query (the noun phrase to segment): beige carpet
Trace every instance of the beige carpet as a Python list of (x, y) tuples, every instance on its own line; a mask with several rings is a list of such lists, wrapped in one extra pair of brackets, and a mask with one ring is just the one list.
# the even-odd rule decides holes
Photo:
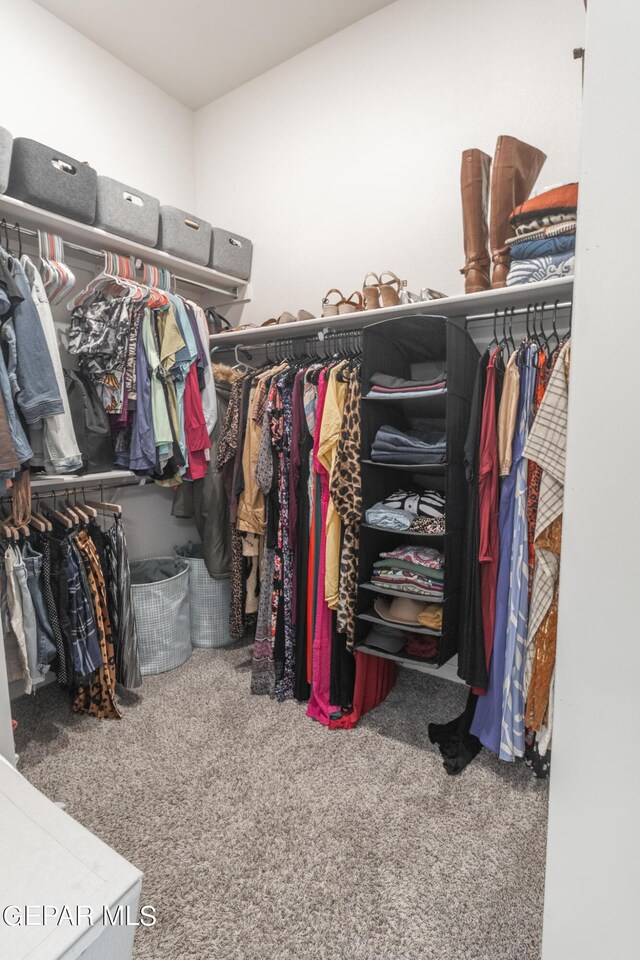
[(125, 718), (120, 722), (74, 717), (64, 696), (53, 686), (14, 703), (21, 771), (53, 800), (66, 802), (68, 812), (144, 871), (143, 902), (156, 906), (158, 925), (138, 932), (135, 957), (144, 960), (539, 960), (548, 790), (523, 764), (506, 765), (483, 752), (459, 778), (445, 776), (437, 749), (427, 742), (427, 722), (449, 720), (464, 702), (464, 687), (405, 670), (387, 701), (351, 731), (330, 732), (305, 717), (303, 705), (278, 703), (249, 695), (249, 647), (197, 652), (183, 668), (145, 681), (140, 696), (124, 695)]

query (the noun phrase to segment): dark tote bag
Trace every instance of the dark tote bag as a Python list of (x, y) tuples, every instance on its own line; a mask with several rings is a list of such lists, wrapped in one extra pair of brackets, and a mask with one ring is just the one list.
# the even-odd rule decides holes
[(114, 466), (114, 452), (109, 420), (93, 383), (79, 371), (65, 370), (64, 375), (73, 425), (83, 460), (83, 466), (86, 473), (104, 472), (112, 470)]

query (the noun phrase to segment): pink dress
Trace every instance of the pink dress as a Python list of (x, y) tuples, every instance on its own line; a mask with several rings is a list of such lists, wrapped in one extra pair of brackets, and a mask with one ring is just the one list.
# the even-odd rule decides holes
[(329, 505), (329, 474), (318, 458), (318, 451), (329, 370), (327, 369), (319, 379), (316, 426), (314, 439), (313, 458), (314, 468), (320, 479), (321, 489), (321, 502), (315, 506), (321, 510), (321, 534), (319, 556), (319, 566), (316, 584), (316, 612), (313, 637), (312, 658), (311, 693), (307, 709), (307, 715), (326, 725), (330, 723), (330, 713), (340, 711), (340, 707), (332, 707), (329, 700), (330, 694), (331, 647), (332, 641), (332, 612), (325, 600), (326, 519)]

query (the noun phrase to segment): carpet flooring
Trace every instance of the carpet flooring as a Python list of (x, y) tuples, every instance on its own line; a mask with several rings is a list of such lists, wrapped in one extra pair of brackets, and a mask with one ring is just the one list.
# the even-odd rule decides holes
[(427, 741), (427, 722), (448, 720), (464, 705), (465, 687), (411, 671), (402, 671), (389, 699), (351, 731), (329, 731), (304, 716), (304, 707), (292, 701), (282, 705), (249, 694), (250, 647), (237, 646), (220, 651), (197, 651), (183, 668), (146, 680), (139, 695), (123, 694), (124, 720), (100, 721), (74, 716), (64, 695), (53, 686), (14, 703), (21, 773), (53, 800), (66, 802), (66, 811), (145, 872), (142, 902), (156, 906), (158, 925), (137, 931), (135, 960), (540, 960), (548, 785), (537, 781), (525, 764), (501, 764), (485, 751), (458, 778), (445, 775), (438, 750)]

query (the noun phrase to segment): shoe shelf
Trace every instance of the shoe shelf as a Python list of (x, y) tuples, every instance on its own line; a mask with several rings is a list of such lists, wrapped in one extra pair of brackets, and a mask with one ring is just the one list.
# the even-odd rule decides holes
[(232, 349), (237, 345), (248, 344), (258, 345), (285, 339), (312, 336), (323, 330), (338, 331), (348, 329), (359, 329), (383, 320), (421, 315), (440, 316), (463, 322), (476, 316), (512, 308), (526, 308), (529, 303), (545, 301), (549, 303), (571, 300), (573, 288), (573, 277), (548, 280), (480, 292), (475, 294), (463, 294), (419, 303), (405, 304), (325, 318), (320, 317), (286, 324), (281, 326), (255, 327), (247, 329), (210, 335), (210, 346)]

